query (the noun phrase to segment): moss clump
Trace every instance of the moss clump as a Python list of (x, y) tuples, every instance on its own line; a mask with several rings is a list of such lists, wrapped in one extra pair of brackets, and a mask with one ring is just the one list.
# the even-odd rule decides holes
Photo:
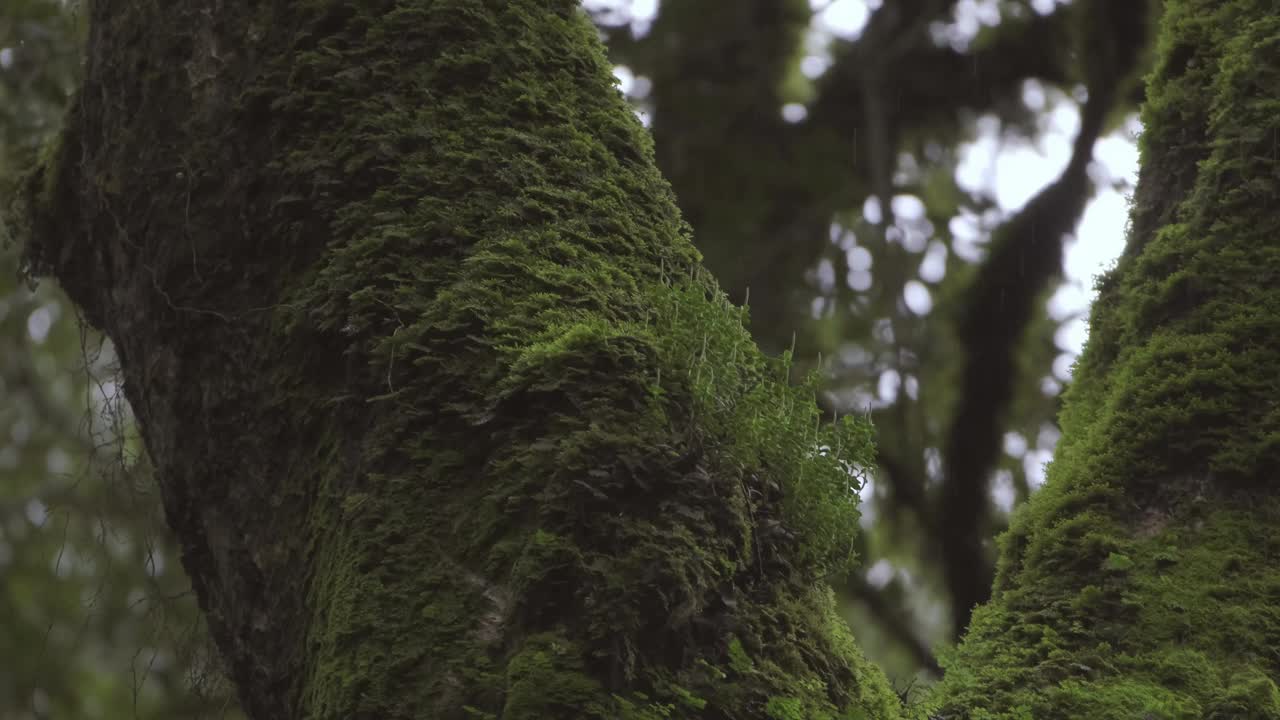
[(741, 641), (735, 636), (731, 636), (728, 648), (728, 668), (740, 675), (746, 675), (754, 670), (754, 664), (743, 647)]
[(540, 634), (525, 638), (522, 648), (512, 656), (507, 664), (505, 706), (501, 716), (506, 720), (540, 720), (551, 717), (611, 718), (611, 708), (602, 703), (601, 699), (607, 697), (599, 683), (593, 680), (584, 670), (581, 657), (576, 646), (565, 638), (552, 634)]

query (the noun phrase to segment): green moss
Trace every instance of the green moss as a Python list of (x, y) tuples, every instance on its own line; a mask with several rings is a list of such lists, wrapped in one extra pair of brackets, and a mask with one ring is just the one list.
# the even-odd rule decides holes
[(1125, 555), (1113, 552), (1108, 557), (1105, 566), (1108, 570), (1119, 572), (1127, 571), (1133, 567), (1133, 563), (1132, 559)]
[(1232, 678), (1226, 692), (1207, 707), (1204, 717), (1210, 720), (1225, 720), (1229, 718), (1246, 718), (1250, 720), (1273, 720), (1280, 717), (1280, 692), (1271, 677), (1256, 669), (1249, 669)]
[(774, 697), (769, 700), (766, 706), (766, 712), (769, 718), (776, 720), (804, 720), (806, 716), (803, 701), (798, 698), (789, 697)]
[(591, 679), (583, 670), (581, 652), (564, 637), (551, 634), (539, 634), (525, 639), (523, 647), (509, 660), (507, 667), (505, 706), (501, 716), (508, 720), (540, 720), (550, 717), (561, 717), (608, 718), (607, 706), (601, 704), (601, 698), (606, 696), (598, 682)]
[[(812, 383), (793, 385), (787, 361), (768, 360), (752, 345), (744, 319), (703, 271), (652, 158), (651, 141), (613, 87), (610, 69), (576, 3), (399, 2), (389, 11), (333, 1), (307, 4), (336, 11), (301, 34), (282, 95), (255, 99), (302, 128), (278, 166), (285, 186), (342, 178), (343, 191), (327, 209), (331, 242), (286, 293), (275, 321), (289, 339), (326, 338), (346, 348), (345, 392), (367, 400), (355, 414), (362, 432), (360, 502), (335, 468), (320, 489), (344, 508), (343, 521), (317, 513), (314, 648), (304, 705), (321, 717), (348, 717), (377, 708), (421, 707), (441, 717), (463, 706), (505, 718), (763, 716), (766, 696), (806, 686), (805, 705), (834, 715), (870, 701), (876, 718), (896, 716), (885, 681), (848, 642), (819, 579), (850, 569), (862, 467), (871, 457), (871, 427), (855, 417), (832, 423), (819, 419)], [(761, 659), (748, 686), (732, 656), (731, 637)], [(365, 59), (357, 49), (373, 38), (392, 56)]]
[(754, 664), (743, 647), (740, 640), (735, 636), (731, 636), (728, 648), (728, 666), (735, 672), (744, 675), (754, 670)]
[(1165, 2), (1157, 67), (1148, 81), (1140, 179), (1128, 248), (1115, 269), (1100, 281), (1086, 350), (1078, 363), (1062, 418), (1064, 437), (1048, 470), (1048, 484), (1014, 517), (1002, 543), (994, 601), (976, 612), (964, 643), (945, 655), (946, 675), (932, 701), (939, 713), (976, 718), (1269, 717), (1277, 668), (1270, 650), (1280, 639), (1280, 618), (1273, 608), (1280, 577), (1271, 558), (1280, 544), (1280, 504), (1274, 496), (1274, 468), (1280, 460), (1280, 411), (1257, 398), (1272, 396), (1280, 365), (1280, 284), (1274, 281), (1280, 262), (1280, 217), (1268, 199), (1276, 189), (1272, 138), (1280, 129), (1274, 94), (1264, 90), (1280, 81), (1280, 19), (1257, 2)]

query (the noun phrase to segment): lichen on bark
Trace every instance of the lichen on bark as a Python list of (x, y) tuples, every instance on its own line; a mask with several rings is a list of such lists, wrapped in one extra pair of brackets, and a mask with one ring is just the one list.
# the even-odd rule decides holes
[(1280, 548), (1280, 506), (1273, 478), (1280, 451), (1280, 243), (1280, 216), (1273, 202), (1280, 188), (1275, 139), (1280, 129), (1280, 18), (1268, 2), (1181, 0), (1164, 3), (1156, 68), (1148, 79), (1139, 183), (1134, 199), (1128, 248), (1114, 269), (1100, 279), (1087, 347), (1076, 367), (1062, 420), (1063, 434), (1043, 490), (1015, 517), (1001, 543), (1001, 559), (993, 601), (976, 612), (968, 636), (944, 661), (947, 673), (933, 700), (938, 718), (1280, 718), (1279, 668), (1273, 650), (1280, 642), (1280, 620), (1274, 613), (1280, 578), (1273, 559)]
[(811, 385), (791, 385), (787, 363), (766, 361), (743, 330), (743, 316), (701, 271), (643, 128), (619, 96), (593, 30), (574, 2), (423, 0), (157, 3), (101, 0), (93, 4), (86, 79), (57, 150), (26, 186), (27, 258), (34, 272), (54, 275), (119, 349), (128, 394), (159, 475), (167, 516), (246, 711), (259, 718), (634, 718), (896, 718), (898, 700), (852, 644), (822, 579), (847, 568), (856, 524), (857, 464), (869, 462), (870, 429), (858, 419), (826, 424), (817, 417)]

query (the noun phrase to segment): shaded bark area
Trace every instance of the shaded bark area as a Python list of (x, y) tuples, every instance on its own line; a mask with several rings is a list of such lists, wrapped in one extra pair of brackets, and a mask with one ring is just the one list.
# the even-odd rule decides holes
[(700, 271), (647, 137), (612, 85), (609, 66), (575, 2), (448, 0), (152, 3), (95, 1), (86, 75), (62, 138), (26, 185), (26, 257), (34, 273), (53, 275), (119, 349), (128, 394), (159, 477), (167, 518), (183, 546), (183, 559), (247, 711), (254, 718), (896, 718), (898, 700), (852, 644), (821, 578), (846, 570), (856, 519), (856, 483), (835, 450), (868, 463), (869, 431), (862, 423), (820, 424), (811, 389), (788, 387), (786, 369), (765, 362), (742, 327), (742, 316)]
[(1269, 3), (1182, 1), (1164, 3), (1157, 67), (1148, 81), (1139, 187), (1135, 196), (1129, 245), (1118, 266), (1101, 281), (1088, 345), (1078, 364), (1062, 420), (1064, 434), (1044, 489), (1017, 515), (1004, 538), (993, 601), (976, 612), (966, 641), (944, 661), (947, 673), (936, 699), (936, 717), (1179, 718), (1274, 717), (1280, 715), (1279, 623), (1275, 618), (1280, 509), (1272, 475), (1280, 456), (1280, 245), (1280, 217), (1272, 200), (1280, 188), (1275, 138), (1280, 130), (1280, 22)]

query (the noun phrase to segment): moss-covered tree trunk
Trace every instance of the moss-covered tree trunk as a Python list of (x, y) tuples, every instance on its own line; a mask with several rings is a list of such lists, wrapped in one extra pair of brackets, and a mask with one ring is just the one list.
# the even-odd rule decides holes
[(1100, 284), (1087, 348), (1077, 366), (1062, 422), (1064, 434), (1044, 488), (1016, 518), (1005, 538), (993, 601), (976, 612), (967, 638), (946, 664), (947, 674), (937, 699), (937, 718), (1280, 718), (1280, 502), (1275, 471), (1280, 465), (1280, 18), (1275, 3), (1255, 0), (1168, 0), (1164, 5), (1156, 69), (1148, 81), (1139, 185), (1134, 199), (1128, 249)]
[(295, 718), (885, 718), (897, 715), (896, 699), (841, 628), (822, 578), (845, 565), (856, 520), (855, 477), (832, 449), (866, 461), (866, 426), (819, 424), (810, 391), (788, 387), (784, 367), (765, 363), (742, 328), (741, 316), (701, 273), (645, 134), (616, 90), (592, 28), (571, 0), (295, 0), (291, 2), (95, 0), (86, 74), (63, 133), (22, 197), (28, 260), (36, 273), (53, 275), (118, 348), (127, 392), (160, 480), (166, 512), (212, 630), (250, 716), (264, 720)]

